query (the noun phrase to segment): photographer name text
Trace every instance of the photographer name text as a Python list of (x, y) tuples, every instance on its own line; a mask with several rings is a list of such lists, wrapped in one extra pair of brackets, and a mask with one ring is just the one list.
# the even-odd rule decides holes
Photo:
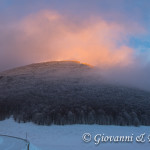
[(138, 143), (142, 143), (149, 142), (150, 144), (150, 134), (148, 135), (145, 133), (143, 133), (137, 136), (134, 136), (134, 134), (129, 135), (125, 136), (116, 136), (101, 134), (97, 134), (93, 136), (89, 133), (84, 133), (82, 136), (82, 140), (86, 143), (92, 142), (93, 141), (95, 145), (97, 145), (101, 143), (133, 143), (134, 141)]

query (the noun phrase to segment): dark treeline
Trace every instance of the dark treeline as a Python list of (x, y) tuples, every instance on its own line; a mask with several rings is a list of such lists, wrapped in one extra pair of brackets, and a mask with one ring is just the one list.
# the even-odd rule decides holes
[(38, 79), (34, 79), (30, 78), (26, 80), (22, 77), (1, 77), (0, 82), (0, 120), (13, 116), (14, 120), (18, 122), (33, 122), (40, 125), (48, 125), (55, 124), (59, 125), (74, 124), (89, 124), (112, 125), (133, 125), (137, 126), (142, 125), (150, 125), (150, 93), (140, 90), (132, 88), (127, 88), (123, 87), (104, 84), (95, 83), (84, 81), (79, 80), (81, 79), (72, 79), (48, 81)]

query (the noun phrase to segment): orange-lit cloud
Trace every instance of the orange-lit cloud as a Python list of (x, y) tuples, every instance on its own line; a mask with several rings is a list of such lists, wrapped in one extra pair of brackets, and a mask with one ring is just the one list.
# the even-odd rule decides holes
[(93, 65), (108, 66), (113, 66), (117, 65), (124, 66), (131, 64), (134, 60), (134, 50), (125, 44), (117, 44), (123, 41), (127, 41), (126, 36), (131, 33), (135, 32), (142, 29), (138, 27), (134, 28), (129, 28), (125, 25), (114, 23), (110, 23), (98, 17), (92, 17), (88, 19), (78, 21), (72, 18), (67, 17), (57, 13), (53, 11), (42, 11), (38, 13), (28, 16), (16, 24), (8, 28), (10, 32), (5, 32), (3, 37), (7, 39), (8, 42), (4, 47), (5, 52), (11, 56), (11, 58), (18, 59), (24, 62), (29, 63), (45, 61), (60, 60), (76, 60)]

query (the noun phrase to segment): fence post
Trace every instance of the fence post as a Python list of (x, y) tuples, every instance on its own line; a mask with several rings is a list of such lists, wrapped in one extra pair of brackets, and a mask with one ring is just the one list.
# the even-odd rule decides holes
[(29, 145), (28, 143), (27, 150), (29, 150)]
[(26, 135), (26, 139), (21, 138), (7, 135), (1, 135), (0, 133), (0, 136), (11, 138), (13, 138), (25, 141), (27, 145), (27, 150), (29, 150), (30, 144), (30, 143), (27, 139), (27, 132)]

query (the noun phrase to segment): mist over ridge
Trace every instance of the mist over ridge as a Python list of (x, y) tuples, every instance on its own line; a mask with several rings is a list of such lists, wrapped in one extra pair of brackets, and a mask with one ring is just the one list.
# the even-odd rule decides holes
[[(133, 125), (137, 126), (142, 125), (150, 125), (149, 119), (150, 96), (150, 92), (140, 89), (119, 84), (114, 82), (114, 79), (104, 77), (97, 69), (88, 65), (73, 61), (53, 61), (51, 62), (39, 63), (21, 67), (13, 69), (0, 73), (0, 119), (2, 120), (13, 115), (13, 118), (18, 122), (27, 122), (31, 121), (37, 124), (43, 124), (47, 125), (56, 124), (60, 125), (71, 124), (90, 124), (113, 125)], [(111, 79), (111, 81), (107, 80)]]

